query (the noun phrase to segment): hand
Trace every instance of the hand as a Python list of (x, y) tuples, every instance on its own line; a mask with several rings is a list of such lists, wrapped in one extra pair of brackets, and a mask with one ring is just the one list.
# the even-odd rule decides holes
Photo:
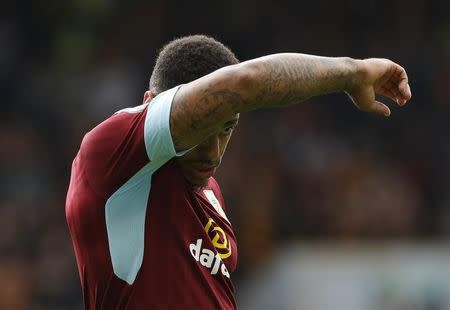
[(391, 114), (390, 109), (384, 104), (375, 100), (375, 95), (380, 94), (390, 98), (400, 106), (404, 106), (411, 97), (411, 91), (408, 82), (408, 78), (405, 70), (397, 64), (387, 59), (381, 59), (371, 58), (373, 59), (358, 60), (358, 73), (354, 80), (346, 92), (358, 108), (363, 111), (370, 112), (383, 115), (387, 117)]

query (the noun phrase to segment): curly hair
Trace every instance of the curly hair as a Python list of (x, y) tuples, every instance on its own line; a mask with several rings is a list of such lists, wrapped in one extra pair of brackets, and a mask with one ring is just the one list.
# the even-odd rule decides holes
[(227, 47), (213, 38), (205, 35), (190, 35), (173, 40), (164, 46), (159, 52), (149, 83), (149, 89), (156, 95), (161, 92), (181, 84), (187, 83), (210, 73), (222, 67), (235, 64), (239, 62), (233, 52)]

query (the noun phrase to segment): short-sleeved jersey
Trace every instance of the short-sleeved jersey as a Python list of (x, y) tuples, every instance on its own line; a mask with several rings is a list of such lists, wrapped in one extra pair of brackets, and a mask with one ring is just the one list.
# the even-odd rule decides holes
[(237, 256), (236, 240), (231, 225), (224, 212), (224, 203), (218, 183), (211, 177), (205, 187), (194, 188), (186, 181), (173, 158), (183, 154), (175, 152), (169, 129), (170, 106), (177, 87), (157, 96), (149, 104), (119, 111), (85, 135), (73, 164), (66, 203), (66, 216), (74, 247), (82, 288), (85, 309), (236, 309), (235, 291), (229, 275), (236, 268)]

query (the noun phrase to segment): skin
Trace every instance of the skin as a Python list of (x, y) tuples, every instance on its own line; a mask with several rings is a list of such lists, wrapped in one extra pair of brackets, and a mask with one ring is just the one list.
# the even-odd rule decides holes
[[(200, 143), (193, 149), (184, 155), (175, 159), (184, 176), (189, 183), (195, 187), (200, 187), (206, 185), (210, 177), (214, 175), (215, 172), (221, 163), (224, 154), (229, 141), (239, 121), (239, 114), (235, 114), (223, 124), (221, 131), (216, 132)], [(156, 95), (150, 91), (145, 91), (144, 96), (143, 103), (149, 103)]]
[[(344, 92), (349, 96), (356, 107), (360, 110), (386, 116), (390, 116), (390, 109), (384, 104), (374, 99), (376, 94), (384, 95), (402, 106), (412, 97), (406, 72), (401, 66), (387, 59), (373, 59), (358, 60), (347, 58), (322, 57), (304, 54), (284, 53), (261, 57), (235, 65), (225, 67), (181, 87), (173, 99), (170, 118), (170, 125), (173, 142), (177, 151), (185, 150), (197, 145), (197, 147), (185, 155), (176, 159), (186, 179), (195, 186), (204, 185), (220, 163), (240, 113), (262, 108), (287, 106), (304, 101), (310, 97), (335, 92)], [(154, 96), (149, 90), (144, 97), (144, 102)]]
[(176, 159), (177, 163), (188, 182), (195, 186), (201, 186), (205, 185), (210, 177), (213, 176), (217, 168), (220, 164), (225, 151), (234, 129), (238, 121), (238, 116), (237, 116), (226, 123), (222, 131), (218, 133), (213, 134), (191, 151), (184, 155)]

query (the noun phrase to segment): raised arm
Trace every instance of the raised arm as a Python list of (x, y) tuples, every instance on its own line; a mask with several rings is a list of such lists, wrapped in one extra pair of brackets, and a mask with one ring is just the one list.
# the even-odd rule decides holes
[(375, 100), (375, 94), (382, 94), (392, 99), (402, 106), (410, 99), (411, 95), (406, 72), (402, 67), (386, 59), (375, 59), (357, 60), (349, 58), (337, 58), (323, 57), (301, 54), (286, 53), (266, 56), (223, 68), (183, 86), (176, 95), (172, 104), (170, 123), (173, 140), (177, 150), (187, 149), (201, 142), (212, 134), (223, 130), (225, 123), (238, 113), (266, 107), (286, 106), (303, 101), (314, 96), (341, 91), (345, 91), (360, 110), (389, 116), (390, 111), (386, 105)]

